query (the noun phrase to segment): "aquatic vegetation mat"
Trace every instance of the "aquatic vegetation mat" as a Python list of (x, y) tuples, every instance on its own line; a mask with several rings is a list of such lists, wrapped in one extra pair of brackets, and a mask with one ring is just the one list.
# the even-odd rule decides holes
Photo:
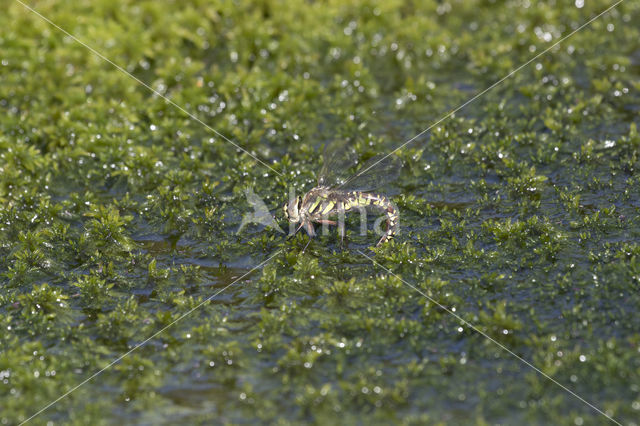
[[(359, 235), (358, 217), (347, 217), (347, 247), (342, 250), (337, 231), (316, 237), (305, 251), (306, 234), (287, 240), (276, 228), (250, 224), (237, 231), (255, 193), (287, 228), (281, 209), (292, 188), (301, 195), (314, 185), (323, 144), (342, 139), (365, 160), (393, 150), (614, 3), (603, 1), (306, 1), (73, 1), (33, 0), (26, 4), (151, 87), (154, 93), (14, 0), (3, 3), (0, 26), (0, 424), (18, 424), (47, 407), (30, 421), (35, 424), (191, 423), (243, 423), (247, 422), (379, 424), (498, 423), (602, 424), (609, 419), (467, 326), (473, 325), (622, 424), (637, 424), (640, 417), (640, 93), (640, 2), (625, 1), (399, 151), (404, 165), (397, 180), (383, 190), (400, 210), (400, 229), (395, 240), (375, 248), (375, 234)], [(142, 342), (142, 346), (51, 406), (47, 405)]]

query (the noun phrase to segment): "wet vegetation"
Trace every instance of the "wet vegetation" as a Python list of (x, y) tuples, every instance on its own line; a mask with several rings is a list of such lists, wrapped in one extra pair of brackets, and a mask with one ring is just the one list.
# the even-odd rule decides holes
[[(267, 168), (14, 1), (4, 4), (0, 27), (0, 424), (17, 424), (151, 336), (144, 345), (34, 419), (34, 424), (91, 424), (175, 422), (381, 423), (505, 423), (600, 424), (606, 418), (439, 307), (443, 305), (623, 424), (637, 424), (640, 413), (640, 119), (640, 3), (627, 0), (398, 152), (405, 165), (399, 179), (385, 191), (401, 209), (400, 233), (394, 241), (374, 249), (375, 235), (359, 236), (357, 217), (348, 221), (349, 248), (341, 251), (336, 233), (319, 237), (302, 253), (307, 237), (301, 233), (289, 241), (273, 229), (252, 225), (237, 233), (243, 214), (252, 211), (244, 192), (251, 187), (278, 215), (292, 185), (300, 193), (313, 186), (322, 144), (343, 138), (365, 159), (400, 145), (613, 3), (606, 1), (354, 1), (350, 2), (220, 1), (29, 1), (29, 5), (265, 162)], [(380, 268), (357, 251), (373, 256)], [(262, 268), (249, 272), (274, 254)]]

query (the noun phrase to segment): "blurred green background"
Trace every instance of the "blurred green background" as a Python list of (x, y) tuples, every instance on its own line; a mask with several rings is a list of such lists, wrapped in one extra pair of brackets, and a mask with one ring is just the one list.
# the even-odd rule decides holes
[(244, 193), (249, 187), (279, 213), (291, 187), (302, 193), (314, 185), (320, 146), (336, 139), (356, 149), (363, 159), (393, 149), (614, 3), (605, 1), (106, 1), (29, 1), (30, 6), (273, 167), (280, 175), (258, 163), (13, 0), (4, 0), (0, 24), (0, 424), (16, 424), (273, 255), (265, 267), (250, 274), (34, 419), (33, 424), (191, 423), (502, 424), (603, 424), (607, 419), (358, 254), (361, 248), (383, 265), (625, 425), (637, 424), (640, 412), (640, 192), (638, 116), (640, 105), (640, 2), (624, 2), (399, 152), (405, 164), (399, 179), (384, 190), (401, 209), (401, 231), (395, 241), (373, 250), (375, 235), (357, 236), (358, 218), (349, 218), (349, 248), (341, 251), (336, 233), (316, 238), (304, 254), (305, 234), (288, 241), (274, 230), (252, 225), (236, 234), (242, 215), (251, 210)]

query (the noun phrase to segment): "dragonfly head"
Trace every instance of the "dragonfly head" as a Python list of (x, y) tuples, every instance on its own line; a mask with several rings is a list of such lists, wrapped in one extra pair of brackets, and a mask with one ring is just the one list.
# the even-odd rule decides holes
[(284, 204), (283, 208), (285, 216), (290, 222), (296, 223), (301, 221), (301, 217), (300, 215), (302, 203), (302, 197), (298, 196), (290, 202)]

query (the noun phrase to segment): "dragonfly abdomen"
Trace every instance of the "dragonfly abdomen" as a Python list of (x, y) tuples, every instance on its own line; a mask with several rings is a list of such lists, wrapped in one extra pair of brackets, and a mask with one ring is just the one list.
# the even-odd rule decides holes
[(337, 215), (354, 210), (359, 210), (371, 206), (376, 208), (385, 212), (386, 218), (387, 230), (377, 245), (381, 244), (392, 238), (397, 233), (399, 218), (399, 212), (386, 196), (379, 194), (354, 191), (352, 192), (334, 193), (325, 198), (318, 197), (309, 201), (308, 212), (316, 219), (323, 217)]
[(399, 212), (386, 196), (379, 194), (371, 193), (355, 192), (353, 197), (345, 205), (345, 211), (358, 207), (373, 206), (385, 212), (386, 218), (387, 230), (378, 243), (379, 245), (391, 239), (397, 232), (399, 220)]

